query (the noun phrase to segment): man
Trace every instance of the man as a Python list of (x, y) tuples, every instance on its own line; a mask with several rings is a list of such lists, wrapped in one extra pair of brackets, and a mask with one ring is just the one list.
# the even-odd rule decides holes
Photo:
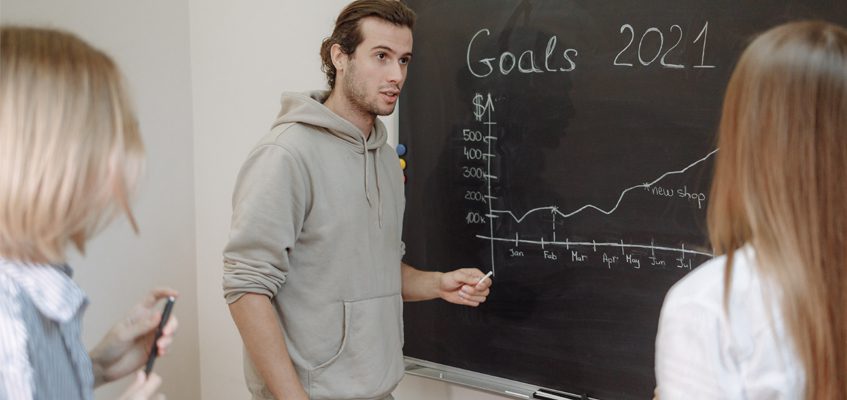
[(405, 199), (399, 159), (386, 142), (386, 129), (376, 116), (390, 114), (395, 107), (412, 53), (414, 13), (398, 0), (360, 0), (352, 3), (340, 13), (332, 36), (323, 42), (321, 53), (331, 92), (282, 95), (282, 109), (271, 131), (251, 152), (239, 175), (234, 194), (231, 237), (224, 253), (224, 293), (245, 345), (245, 374), (254, 399), (388, 399), (403, 375), (402, 302), (440, 298), (456, 304), (475, 306), (486, 300), (491, 282), (477, 269), (462, 269), (447, 273), (419, 271), (401, 262), (403, 247), (401, 236)]

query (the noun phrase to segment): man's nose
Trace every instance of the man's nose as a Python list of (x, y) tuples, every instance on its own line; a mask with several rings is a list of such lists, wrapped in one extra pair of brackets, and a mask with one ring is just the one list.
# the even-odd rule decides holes
[(389, 73), (387, 78), (389, 82), (393, 83), (397, 83), (401, 82), (404, 78), (404, 70), (403, 66), (398, 63), (396, 63), (389, 67)]

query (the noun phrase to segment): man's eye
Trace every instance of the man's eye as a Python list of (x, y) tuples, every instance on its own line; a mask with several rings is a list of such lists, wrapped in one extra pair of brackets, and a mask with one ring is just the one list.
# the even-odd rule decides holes
[(376, 55), (379, 60), (381, 60), (385, 59), (386, 56), (385, 53), (377, 53), (377, 55)]
[(404, 57), (399, 59), (400, 64), (406, 65), (407, 64), (410, 62), (410, 58), (406, 57)]

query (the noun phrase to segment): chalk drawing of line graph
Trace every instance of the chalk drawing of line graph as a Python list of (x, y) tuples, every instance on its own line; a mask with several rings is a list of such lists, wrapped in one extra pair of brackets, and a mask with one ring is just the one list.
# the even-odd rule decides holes
[[(629, 187), (622, 190), (614, 206), (606, 209), (593, 204), (587, 204), (568, 212), (562, 212), (559, 207), (554, 205), (535, 208), (528, 211), (519, 217), (510, 210), (499, 210), (493, 208), (493, 200), (497, 199), (491, 194), (491, 181), (498, 178), (492, 174), (491, 159), (495, 156), (492, 150), (492, 142), (498, 139), (492, 132), (493, 126), (498, 124), (491, 119), (494, 108), (490, 93), (485, 98), (477, 94), (474, 100), (476, 120), (484, 124), (488, 130), (485, 138), (488, 148), (485, 157), (487, 161), (485, 178), (487, 185), (487, 196), (488, 212), (486, 216), (489, 220), (489, 235), (475, 235), (478, 239), (490, 240), (491, 258), (491, 271), (495, 272), (495, 265), (494, 242), (514, 243), (516, 247), (520, 244), (540, 245), (542, 249), (548, 246), (564, 246), (567, 250), (572, 246), (586, 246), (594, 248), (601, 247), (616, 247), (622, 250), (629, 248), (649, 250), (655, 258), (655, 251), (666, 251), (679, 253), (683, 256), (688, 255), (697, 255), (713, 257), (712, 253), (684, 247), (684, 243), (679, 247), (658, 246), (651, 242), (650, 245), (619, 242), (609, 242), (557, 240), (555, 228), (556, 217), (569, 218), (589, 210), (594, 210), (606, 215), (610, 215), (616, 211), (629, 192), (641, 188), (649, 188), (669, 176), (684, 174), (692, 168), (704, 162), (715, 155), (719, 149), (713, 150), (701, 158), (681, 169), (664, 173), (651, 181)], [(540, 212), (550, 212), (553, 216), (552, 240), (547, 241), (543, 237), (537, 240), (527, 239), (521, 239), (516, 232), (514, 238), (494, 237), (494, 220), (503, 216), (509, 217), (520, 225), (528, 216)]]

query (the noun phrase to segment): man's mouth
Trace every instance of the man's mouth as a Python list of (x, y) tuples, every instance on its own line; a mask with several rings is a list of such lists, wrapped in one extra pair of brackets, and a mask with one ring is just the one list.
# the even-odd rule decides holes
[(400, 90), (398, 89), (386, 89), (388, 90), (384, 90), (380, 91), (380, 93), (390, 98), (395, 98), (400, 95)]

